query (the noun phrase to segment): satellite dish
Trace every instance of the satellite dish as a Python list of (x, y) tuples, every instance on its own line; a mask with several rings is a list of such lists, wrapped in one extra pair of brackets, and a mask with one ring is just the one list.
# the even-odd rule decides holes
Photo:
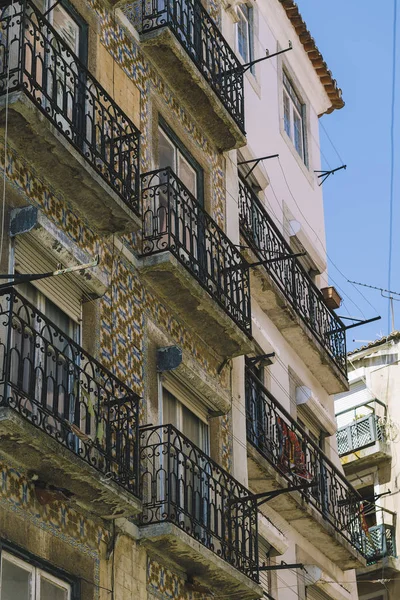
[(290, 237), (294, 236), (299, 232), (301, 228), (301, 223), (296, 220), (290, 220), (289, 223), (289, 235)]

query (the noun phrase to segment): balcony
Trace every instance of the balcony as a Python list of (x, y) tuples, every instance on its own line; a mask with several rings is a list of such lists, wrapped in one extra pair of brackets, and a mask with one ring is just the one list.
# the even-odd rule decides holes
[(246, 141), (244, 130), (244, 103), (243, 72), (240, 62), (222, 35), (219, 29), (199, 0), (170, 0), (152, 1), (142, 0), (142, 14), (139, 26), (142, 46), (160, 72), (196, 117), (196, 122), (201, 130), (205, 130), (221, 150), (227, 150), (244, 145)]
[(88, 505), (91, 510), (104, 517), (136, 514), (142, 508), (138, 498), (138, 414), (139, 398), (117, 378), (54, 325), (49, 319), (15, 291), (9, 290), (0, 294), (0, 425), (1, 451), (47, 485), (66, 490), (77, 502)]
[(373, 507), (373, 513), (365, 517), (366, 519), (372, 516), (376, 524), (365, 529), (363, 540), (364, 546), (364, 553), (367, 559), (367, 564), (372, 565), (385, 558), (396, 558), (396, 513), (380, 508)]
[(0, 67), (0, 125), (4, 130), (8, 111), (8, 142), (32, 162), (33, 167), (83, 213), (100, 231), (132, 231), (134, 214), (139, 215), (139, 131), (70, 49), (32, 1), (24, 1), (4, 3), (0, 19), (2, 35), (2, 59)]
[(246, 370), (246, 404), (249, 484), (253, 491), (262, 492), (309, 483), (316, 483), (312, 487), (300, 492), (285, 493), (269, 503), (276, 510), (298, 531), (316, 546), (324, 549), (324, 553), (334, 562), (344, 569), (355, 568), (365, 565), (361, 517), (361, 498), (358, 493), (306, 433), (252, 373)]
[(237, 248), (202, 207), (169, 167), (144, 174), (142, 180), (143, 224), (142, 236), (143, 240), (142, 256), (140, 270), (149, 283), (205, 342), (224, 358), (246, 353), (251, 350), (251, 317), (248, 267)]
[[(386, 406), (376, 398), (339, 412), (335, 415), (339, 424), (346, 420), (346, 424), (338, 428), (336, 435), (337, 436), (338, 452), (344, 469), (347, 475), (359, 472), (361, 469), (370, 468), (379, 464), (382, 467), (391, 462), (391, 451), (389, 441), (386, 434)], [(380, 483), (384, 483), (384, 469), (379, 469)], [(390, 471), (386, 480), (390, 480)]]
[(144, 427), (140, 432), (141, 483), (144, 499), (142, 515), (140, 519), (141, 538), (148, 551), (186, 572), (188, 576), (192, 576), (202, 584), (222, 593), (229, 598), (231, 594), (244, 600), (262, 597), (262, 590), (258, 584), (257, 503), (248, 490), (197, 447), (172, 425)]
[[(290, 345), (301, 357), (311, 371), (330, 394), (347, 390), (346, 343), (344, 325), (334, 312), (326, 306), (322, 294), (312, 281), (296, 257), (292, 257), (292, 250), (256, 195), (244, 181), (239, 180), (239, 211), (241, 232), (250, 249), (249, 262), (273, 261), (252, 269), (251, 287), (253, 295), (263, 310), (279, 329)], [(285, 260), (275, 260), (283, 256)]]

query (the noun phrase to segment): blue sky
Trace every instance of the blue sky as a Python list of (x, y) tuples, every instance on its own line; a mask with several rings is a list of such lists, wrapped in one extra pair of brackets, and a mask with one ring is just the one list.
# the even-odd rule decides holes
[[(375, 286), (388, 288), (390, 166), (390, 137), (392, 69), (393, 11), (394, 0), (336, 0), (332, 2), (317, 0), (297, 0), (300, 11), (325, 60), (342, 90), (346, 107), (320, 119), (348, 169), (330, 177), (324, 185), (324, 198), (328, 255), (345, 277), (340, 274), (330, 262), (329, 271), (331, 282), (345, 292), (344, 303), (338, 313), (359, 318), (382, 315), (381, 321), (350, 330), (347, 337), (349, 350), (368, 341), (388, 332), (388, 300), (382, 298), (380, 292), (354, 287), (346, 282), (346, 278)], [(395, 143), (394, 225), (391, 290), (400, 292), (400, 219), (398, 162), (396, 150), (400, 150), (400, 142)], [(325, 157), (322, 164), (328, 168), (327, 162), (334, 168), (342, 165), (341, 161), (321, 127), (321, 149)], [(395, 302), (395, 327), (400, 329), (400, 302)], [(396, 105), (400, 103), (400, 88), (396, 85)], [(395, 141), (399, 132), (396, 106)]]

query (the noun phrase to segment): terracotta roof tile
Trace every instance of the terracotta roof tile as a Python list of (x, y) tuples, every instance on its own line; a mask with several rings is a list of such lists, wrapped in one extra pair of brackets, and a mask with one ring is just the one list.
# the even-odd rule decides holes
[(342, 92), (333, 76), (316, 45), (299, 11), (297, 4), (292, 0), (279, 0), (294, 28), (315, 70), (331, 102), (331, 107), (324, 112), (328, 114), (332, 112), (336, 109), (341, 109), (345, 104), (342, 98)]

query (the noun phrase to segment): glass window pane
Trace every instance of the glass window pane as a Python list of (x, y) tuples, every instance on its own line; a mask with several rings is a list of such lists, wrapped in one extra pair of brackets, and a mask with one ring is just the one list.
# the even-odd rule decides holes
[(291, 137), (291, 132), (290, 113), (290, 101), (288, 96), (285, 92), (284, 95), (284, 128), (288, 136)]
[(294, 136), (294, 144), (297, 151), (300, 156), (303, 157), (302, 131), (302, 121), (295, 111), (293, 111)]
[(158, 142), (159, 146), (158, 150), (159, 154), (159, 167), (162, 168), (169, 167), (176, 172), (175, 147), (161, 129), (159, 129), (159, 138)]
[(69, 47), (70, 47), (75, 54), (79, 55), (79, 26), (63, 7), (57, 4), (52, 11), (53, 15), (53, 24), (55, 28)]
[(179, 161), (178, 168), (178, 175), (181, 180), (184, 184), (195, 197), (197, 196), (197, 179), (195, 170), (193, 169), (183, 156), (179, 152), (178, 161)]
[(246, 9), (246, 15), (243, 9), (248, 8), (243, 5), (238, 10), (238, 14), (239, 20), (237, 24), (238, 46), (238, 50), (245, 63), (249, 61), (249, 25), (248, 20), (246, 17), (248, 12)]
[(177, 417), (177, 401), (175, 397), (169, 392), (163, 388), (163, 419), (162, 417), (163, 424), (171, 424), (177, 427), (178, 426)]
[(2, 562), (1, 585), (1, 600), (32, 600), (32, 575), (30, 571), (26, 570), (3, 557)]
[(50, 581), (43, 576), (40, 576), (40, 597), (36, 600), (68, 600), (69, 596), (69, 590), (64, 587), (58, 585), (52, 581)]

